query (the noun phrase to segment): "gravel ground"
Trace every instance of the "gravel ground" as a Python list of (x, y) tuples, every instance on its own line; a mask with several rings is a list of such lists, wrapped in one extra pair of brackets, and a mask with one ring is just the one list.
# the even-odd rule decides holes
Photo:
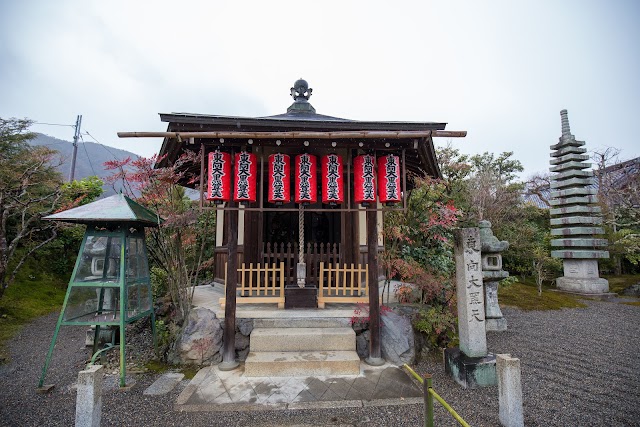
[[(542, 312), (524, 312), (510, 307), (503, 310), (509, 324), (509, 332), (488, 334), (488, 348), (494, 353), (509, 353), (521, 359), (525, 421), (526, 426), (640, 426), (640, 328), (640, 307), (611, 302), (587, 301), (588, 308)], [(74, 424), (75, 394), (72, 386), (88, 355), (84, 345), (84, 327), (65, 327), (61, 329), (46, 383), (53, 383), (57, 386), (50, 394), (36, 395), (35, 390), (57, 317), (53, 314), (39, 319), (26, 327), (9, 344), (12, 362), (0, 367), (0, 426), (70, 426)], [(103, 397), (103, 426), (291, 426), (295, 425), (368, 426), (421, 426), (421, 405), (293, 411), (198, 413), (181, 413), (173, 411), (173, 403), (188, 381), (183, 382), (167, 396), (145, 396), (141, 393), (158, 377), (154, 374), (135, 375), (135, 385), (130, 389), (122, 392), (116, 388), (106, 391)], [(433, 373), (435, 390), (473, 426), (498, 426), (497, 388), (464, 391), (445, 375), (441, 360), (435, 357), (418, 363), (416, 370), (421, 373)], [(436, 426), (457, 425), (436, 402)]]

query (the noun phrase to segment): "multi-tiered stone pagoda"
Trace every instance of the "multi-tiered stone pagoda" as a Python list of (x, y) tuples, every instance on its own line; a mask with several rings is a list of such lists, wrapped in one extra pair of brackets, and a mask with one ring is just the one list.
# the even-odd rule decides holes
[(602, 219), (599, 215), (602, 211), (597, 204), (597, 190), (594, 186), (593, 170), (588, 170), (592, 164), (584, 162), (590, 158), (586, 154), (585, 141), (577, 141), (570, 131), (567, 110), (561, 110), (562, 134), (557, 144), (551, 146), (551, 179), (551, 233), (554, 238), (551, 242), (552, 248), (551, 257), (563, 259), (564, 276), (556, 280), (557, 287), (563, 290), (582, 293), (608, 293), (608, 281), (599, 277), (598, 260), (609, 257), (609, 252), (601, 249), (607, 245), (607, 240), (595, 236), (605, 233), (601, 227)]

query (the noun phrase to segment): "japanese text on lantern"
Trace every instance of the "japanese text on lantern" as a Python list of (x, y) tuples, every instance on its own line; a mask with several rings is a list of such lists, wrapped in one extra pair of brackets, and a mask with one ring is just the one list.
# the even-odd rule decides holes
[(250, 198), (249, 191), (249, 179), (251, 176), (251, 157), (249, 153), (245, 152), (241, 152), (239, 156), (239, 160), (237, 165), (238, 169), (237, 176), (237, 184), (236, 199), (246, 200)]
[(386, 156), (386, 198), (389, 200), (394, 200), (399, 199), (398, 190), (398, 184), (397, 157), (393, 156)]
[(274, 155), (273, 167), (272, 171), (273, 183), (272, 189), (273, 193), (273, 200), (285, 200), (284, 188), (285, 168), (285, 162), (283, 154), (278, 153)]
[(225, 164), (225, 160), (223, 154), (219, 151), (215, 151), (211, 159), (210, 168), (210, 198), (223, 198), (223, 183), (222, 179), (225, 174), (224, 169)]
[(338, 183), (338, 179), (340, 176), (338, 156), (333, 154), (328, 156), (327, 165), (327, 199), (330, 201), (336, 201), (340, 200), (340, 189)]
[(310, 183), (311, 177), (311, 162), (309, 156), (305, 154), (300, 156), (299, 171), (299, 198), (302, 200), (311, 200), (311, 187)]
[(363, 199), (368, 200), (375, 200), (374, 177), (374, 165), (373, 156), (364, 156), (363, 163)]

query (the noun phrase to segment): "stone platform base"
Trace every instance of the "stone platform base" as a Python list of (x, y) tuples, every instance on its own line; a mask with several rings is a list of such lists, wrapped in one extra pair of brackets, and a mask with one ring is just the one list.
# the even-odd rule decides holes
[(556, 284), (558, 289), (561, 290), (574, 293), (593, 294), (598, 294), (607, 293), (609, 290), (609, 285), (607, 280), (602, 278), (581, 279), (563, 276), (556, 279)]
[(487, 387), (497, 385), (496, 364), (496, 359), (495, 355), (490, 353), (486, 356), (482, 357), (469, 357), (462, 353), (459, 348), (451, 348), (445, 350), (445, 370), (450, 376), (464, 388), (474, 388)]
[(485, 327), (486, 327), (486, 331), (499, 332), (506, 331), (507, 329), (507, 322), (505, 318), (486, 318)]

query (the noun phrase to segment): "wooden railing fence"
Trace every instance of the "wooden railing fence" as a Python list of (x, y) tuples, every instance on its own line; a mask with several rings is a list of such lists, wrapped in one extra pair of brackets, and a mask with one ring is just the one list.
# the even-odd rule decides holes
[[(313, 286), (319, 286), (319, 265), (322, 261), (327, 264), (340, 263), (341, 259), (341, 245), (336, 243), (331, 244), (327, 243), (307, 243), (304, 257), (307, 268), (306, 279), (306, 285)], [(262, 262), (266, 265), (284, 261), (285, 267), (285, 279), (286, 283), (297, 283), (298, 247), (298, 243), (273, 243), (267, 242), (264, 246), (262, 254)]]
[[(237, 284), (236, 300), (237, 304), (258, 303), (277, 303), (279, 308), (284, 308), (285, 298), (285, 264), (282, 261), (278, 264), (262, 265), (259, 264), (255, 266), (251, 262), (247, 268), (244, 262), (239, 266), (238, 271), (240, 278)], [(219, 300), (221, 307), (225, 306), (226, 298), (222, 296)], [(225, 295), (226, 293), (227, 276), (225, 272)]]
[[(307, 267), (306, 286), (318, 286), (318, 308), (325, 308), (325, 303), (347, 303), (368, 302), (368, 268), (365, 263), (341, 264), (340, 244), (308, 243), (304, 256)], [(285, 296), (284, 288), (286, 284), (294, 284), (297, 280), (296, 274), (298, 261), (298, 245), (294, 243), (266, 243), (263, 248), (259, 264), (239, 262), (237, 282), (237, 304), (260, 303), (277, 303), (279, 308), (284, 308)], [(223, 266), (225, 287), (227, 282), (226, 261)], [(223, 308), (226, 300), (222, 297), (220, 303)]]
[(368, 266), (359, 264), (355, 265), (353, 263), (348, 266), (345, 263), (341, 268), (338, 264), (330, 265), (320, 261), (319, 269), (318, 308), (325, 308), (326, 302), (347, 303), (368, 302)]

